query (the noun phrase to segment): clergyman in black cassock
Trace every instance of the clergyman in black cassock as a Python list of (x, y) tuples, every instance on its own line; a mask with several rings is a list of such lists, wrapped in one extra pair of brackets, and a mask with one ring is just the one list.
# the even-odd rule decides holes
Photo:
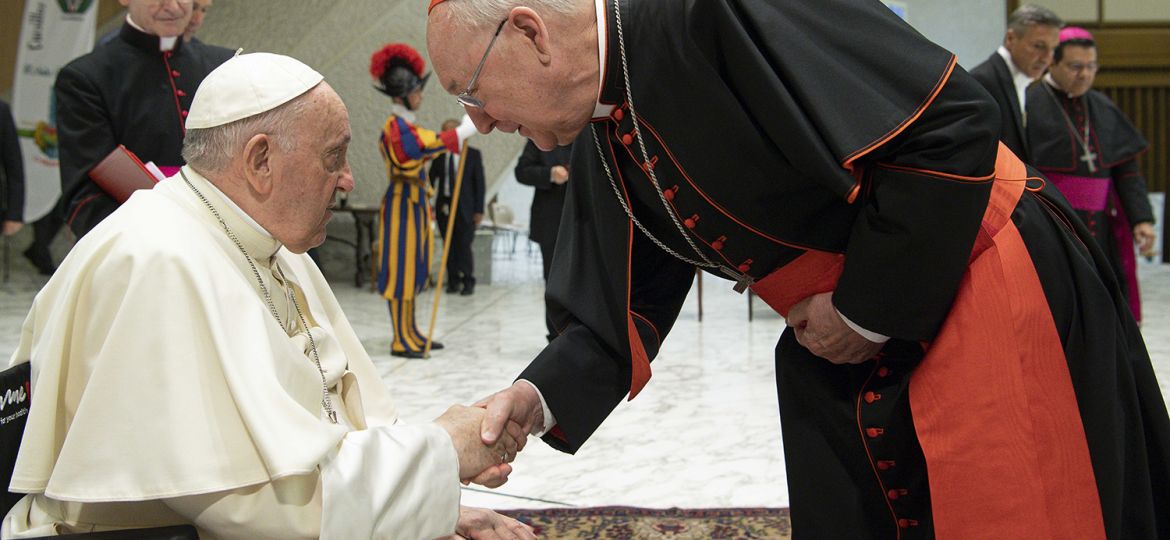
[(1170, 533), (1170, 423), (1145, 346), (1106, 262), (1061, 199), (1039, 192), (1039, 176), (999, 143), (999, 113), (992, 98), (945, 50), (929, 42), (876, 0), (579, 0), (572, 9), (544, 4), (469, 17), (468, 0), (435, 0), (428, 19), (428, 49), (441, 85), (459, 98), (480, 130), (518, 131), (546, 149), (576, 140), (570, 186), (548, 287), (562, 331), (507, 388), (486, 400), (485, 440), (492, 440), (508, 418), (538, 431), (552, 447), (575, 453), (626, 395), (636, 396), (650, 376), (650, 363), (677, 317), (698, 266), (754, 291), (788, 320), (776, 353), (777, 384), (794, 533), (804, 538), (1166, 538)]
[(181, 154), (185, 118), (196, 89), (208, 73), (232, 56), (232, 50), (195, 41), (185, 42), (180, 38), (167, 38), (144, 31), (141, 23), (131, 24), (129, 17), (115, 39), (72, 61), (60, 70), (54, 85), (60, 153), (60, 170), (66, 222), (77, 237), (81, 237), (117, 208), (118, 203), (88, 177), (90, 170), (121, 143), (144, 162), (152, 161), (166, 172), (183, 165)]
[(1091, 88), (1096, 68), (1096, 47), (1087, 31), (1073, 26), (1062, 31), (1061, 56), (1044, 80), (1029, 90), (1029, 138), (1034, 151), (1033, 164), (1061, 191), (1107, 256), (1136, 319), (1141, 322), (1141, 305), (1136, 272), (1135, 237), (1151, 251), (1154, 239), (1154, 213), (1149, 201), (1145, 178), (1136, 159), (1150, 148), (1148, 143), (1119, 108), (1105, 95)]

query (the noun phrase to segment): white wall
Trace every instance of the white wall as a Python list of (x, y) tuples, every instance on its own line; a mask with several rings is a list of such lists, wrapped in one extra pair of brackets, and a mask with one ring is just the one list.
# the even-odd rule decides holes
[(961, 66), (968, 70), (984, 61), (1001, 43), (1006, 26), (1006, 0), (896, 0), (896, 3), (906, 6), (907, 21), (926, 37), (955, 53)]

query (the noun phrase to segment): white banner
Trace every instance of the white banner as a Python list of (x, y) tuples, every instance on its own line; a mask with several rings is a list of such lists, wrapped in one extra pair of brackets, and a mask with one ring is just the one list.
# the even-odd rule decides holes
[(20, 139), (26, 174), (25, 222), (32, 222), (47, 214), (54, 206), (60, 195), (60, 185), (55, 106), (53, 96), (53, 86), (58, 70), (70, 61), (90, 51), (94, 42), (98, 0), (26, 0), (16, 63), (12, 109)]

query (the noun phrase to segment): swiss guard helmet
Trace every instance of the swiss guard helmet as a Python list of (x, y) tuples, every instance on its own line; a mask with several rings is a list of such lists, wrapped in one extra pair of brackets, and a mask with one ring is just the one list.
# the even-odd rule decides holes
[(416, 49), (404, 43), (391, 43), (385, 45), (371, 56), (370, 67), (370, 73), (374, 80), (374, 87), (388, 96), (402, 99), (405, 106), (410, 108), (409, 101), (405, 98), (416, 90), (423, 89), (431, 73), (425, 73), (425, 62)]

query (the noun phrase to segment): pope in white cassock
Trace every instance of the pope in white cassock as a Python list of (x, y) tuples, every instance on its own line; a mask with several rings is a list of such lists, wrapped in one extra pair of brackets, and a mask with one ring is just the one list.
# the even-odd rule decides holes
[(322, 242), (336, 191), (350, 191), (353, 181), (346, 155), (350, 134), (346, 107), (320, 74), (290, 57), (261, 53), (234, 57), (210, 74), (196, 93), (186, 122), (186, 167), (149, 191), (141, 191), (78, 243), (33, 303), (11, 364), (32, 361), (32, 406), (10, 487), (27, 494), (3, 519), (3, 538), (193, 523), (203, 538), (433, 538), (457, 533), (470, 538), (535, 538), (525, 525), (488, 511), (459, 507), (460, 480), (499, 486), (525, 439), (516, 425), (505, 443), (488, 448), (479, 439), (483, 409), (455, 406), (433, 422), (403, 425), (387, 390), (318, 269), (303, 252)]

